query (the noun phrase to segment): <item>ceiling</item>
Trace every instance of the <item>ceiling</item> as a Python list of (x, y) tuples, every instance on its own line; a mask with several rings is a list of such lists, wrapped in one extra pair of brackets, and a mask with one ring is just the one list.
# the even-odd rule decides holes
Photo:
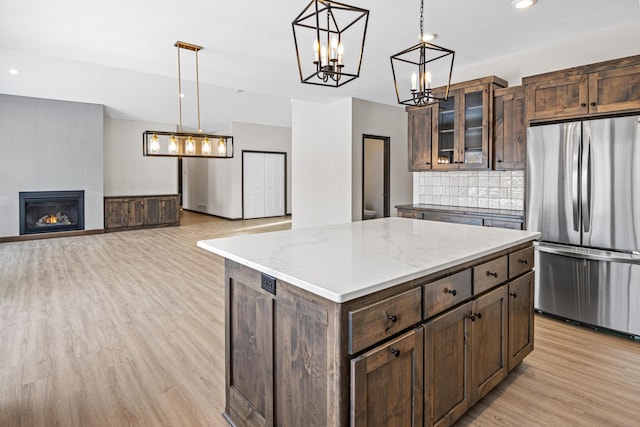
[[(360, 78), (338, 89), (300, 84), (290, 23), (307, 6), (308, 0), (238, 1), (198, 0), (140, 0), (82, 1), (0, 0), (0, 93), (105, 104), (110, 117), (165, 123), (177, 123), (177, 50), (173, 45), (177, 39), (203, 46), (199, 59), (203, 129), (218, 130), (233, 120), (287, 126), (291, 124), (291, 99), (326, 102), (353, 97), (394, 105), (396, 101), (388, 57), (416, 43), (419, 31), (419, 0), (343, 0), (350, 4), (371, 10)], [(425, 0), (425, 30), (440, 34), (435, 43), (456, 51), (453, 81), (461, 81), (494, 73), (518, 85), (522, 76), (580, 64), (571, 61), (596, 61), (640, 53), (637, 42), (640, 36), (640, 5), (638, 0), (540, 0), (533, 8), (518, 10), (511, 6), (511, 0)], [(195, 126), (194, 84), (185, 82), (184, 117), (185, 126)], [(194, 61), (183, 55), (183, 80), (194, 79)], [(19, 75), (9, 75), (8, 68), (20, 69)], [(442, 84), (442, 76), (434, 76), (434, 85)]]

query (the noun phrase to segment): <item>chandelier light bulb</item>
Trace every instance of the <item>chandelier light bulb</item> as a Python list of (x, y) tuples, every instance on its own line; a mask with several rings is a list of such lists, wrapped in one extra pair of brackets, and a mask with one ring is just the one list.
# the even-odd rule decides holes
[(426, 43), (434, 40), (437, 38), (437, 34), (435, 33), (423, 33), (421, 37), (421, 41)]
[(321, 48), (320, 55), (321, 53), (321, 65), (327, 65), (327, 50), (326, 46), (322, 45)]
[(173, 135), (171, 135), (169, 139), (168, 152), (171, 154), (176, 154), (178, 151), (177, 140), (175, 136)]
[(151, 153), (158, 153), (160, 148), (159, 140), (157, 135), (155, 134), (154, 134), (151, 139), (150, 149)]
[(314, 63), (317, 63), (319, 60), (319, 55), (320, 45), (318, 40), (316, 39), (314, 42), (313, 46), (314, 58)]
[(413, 91), (417, 90), (417, 76), (416, 72), (413, 72), (411, 76), (411, 90)]
[(514, 0), (512, 3), (513, 6), (518, 9), (524, 9), (529, 7), (533, 5), (538, 1), (536, 0)]
[(208, 138), (209, 137), (204, 137), (204, 138), (202, 141), (202, 154), (206, 155), (210, 155), (211, 153), (211, 144)]
[(219, 155), (226, 155), (226, 145), (224, 139), (220, 138), (222, 139), (219, 139), (217, 150)]
[(195, 142), (191, 136), (188, 136), (187, 140), (186, 141), (186, 153), (189, 154), (194, 154), (195, 152)]

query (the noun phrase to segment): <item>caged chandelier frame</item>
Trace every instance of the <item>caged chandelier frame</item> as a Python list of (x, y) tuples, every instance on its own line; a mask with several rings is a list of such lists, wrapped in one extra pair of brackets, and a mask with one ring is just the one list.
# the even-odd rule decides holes
[[(334, 87), (339, 87), (359, 77), (369, 16), (368, 10), (329, 0), (312, 0), (294, 20), (292, 26), (298, 66), (301, 83)], [(350, 37), (358, 28), (358, 24), (363, 25), (359, 51), (354, 50), (358, 56), (357, 60), (351, 60), (350, 67), (346, 65), (344, 59), (356, 57), (345, 53), (345, 36), (348, 29)], [(309, 44), (309, 50), (301, 51), (299, 42), (303, 43), (308, 38)], [(347, 49), (354, 49), (356, 41), (360, 38), (348, 37), (354, 44)], [(313, 51), (313, 60), (310, 59)]]
[[(424, 106), (432, 103), (446, 100), (448, 97), (455, 55), (454, 51), (429, 42), (424, 32), (424, 0), (421, 0), (420, 13), (420, 42), (413, 46), (391, 56), (390, 59), (397, 100), (399, 104), (410, 106)], [(443, 96), (435, 96), (431, 87), (431, 73), (428, 65), (435, 65), (436, 60), (441, 64), (445, 64), (449, 59), (447, 84)], [(400, 91), (396, 69), (406, 64), (410, 67), (415, 67), (411, 75), (411, 89), (407, 91)]]
[[(200, 122), (200, 94), (199, 85), (198, 52), (204, 48), (200, 46), (181, 41), (176, 41), (174, 45), (178, 50), (178, 89), (179, 111), (179, 123), (177, 132), (154, 131), (150, 130), (143, 132), (143, 156), (170, 157), (225, 158), (233, 158), (233, 136), (209, 134), (202, 132)], [(197, 120), (198, 132), (184, 132), (182, 117), (182, 86), (180, 53), (182, 49), (195, 52)], [(168, 137), (166, 143), (160, 141), (159, 135)]]

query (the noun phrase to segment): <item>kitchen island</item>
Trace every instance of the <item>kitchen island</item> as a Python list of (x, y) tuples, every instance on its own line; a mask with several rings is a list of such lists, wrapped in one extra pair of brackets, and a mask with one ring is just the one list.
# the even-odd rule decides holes
[(225, 417), (235, 425), (345, 426), (350, 425), (450, 425), (508, 374), (533, 349), (533, 242), (540, 233), (397, 218), (387, 218), (345, 224), (201, 241), (197, 245), (225, 258), (226, 400)]

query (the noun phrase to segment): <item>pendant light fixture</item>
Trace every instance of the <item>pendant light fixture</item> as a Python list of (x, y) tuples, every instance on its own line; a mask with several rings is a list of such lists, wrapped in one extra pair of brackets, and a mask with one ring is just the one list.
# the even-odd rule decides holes
[(292, 23), (294, 40), (301, 83), (337, 87), (341, 86), (359, 77), (368, 21), (369, 11), (364, 9), (328, 0), (312, 0), (308, 5), (295, 19)]
[[(177, 41), (174, 45), (178, 50), (178, 90), (179, 112), (179, 123), (177, 132), (152, 131), (148, 130), (143, 133), (143, 156), (171, 157), (229, 158), (233, 158), (233, 136), (206, 134), (202, 132), (200, 124), (198, 53), (203, 47), (180, 41)], [(183, 132), (182, 101), (183, 97), (181, 75), (181, 48), (195, 53), (197, 120), (197, 132)], [(217, 150), (213, 153), (211, 140), (217, 140)], [(167, 137), (162, 140), (159, 136)]]
[[(390, 57), (394, 82), (398, 104), (410, 106), (422, 106), (447, 99), (451, 80), (455, 51), (430, 43), (424, 32), (424, 0), (421, 0), (420, 15), (420, 39), (419, 43)], [(443, 93), (434, 94), (431, 87), (432, 77), (436, 73), (440, 74), (448, 73), (447, 83)]]

